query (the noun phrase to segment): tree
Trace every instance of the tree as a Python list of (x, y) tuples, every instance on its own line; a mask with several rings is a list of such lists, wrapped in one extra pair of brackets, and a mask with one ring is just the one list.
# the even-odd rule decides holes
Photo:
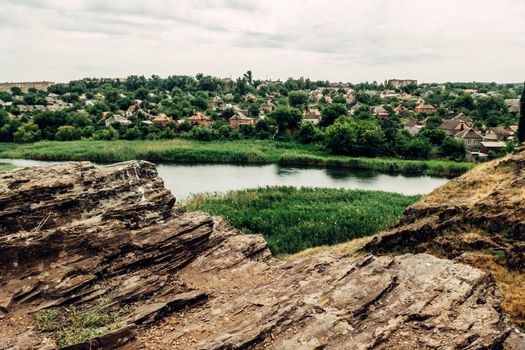
[(18, 96), (16, 95), (20, 96), (22, 95), (22, 91), (20, 87), (16, 86), (12, 87), (11, 88), (11, 94), (14, 96)]
[(521, 143), (525, 141), (525, 83), (524, 85), (524, 89), (521, 96), (520, 103), (520, 114), (518, 126), (518, 130), (517, 134), (518, 140)]
[(318, 129), (311, 123), (307, 122), (303, 122), (301, 125), (297, 136), (299, 141), (304, 144), (309, 144), (315, 142), (318, 138)]
[(332, 152), (338, 154), (342, 154), (356, 156), (375, 156), (381, 153), (382, 146), (385, 141), (385, 136), (376, 120), (356, 120), (345, 117), (339, 119), (332, 125), (326, 129), (325, 140), (326, 147)]
[(333, 124), (337, 118), (338, 118), (347, 114), (347, 110), (346, 106), (342, 104), (334, 103), (334, 104), (327, 106), (322, 109), (321, 114), (322, 117), (320, 122), (321, 126), (328, 126)]
[(302, 120), (302, 115), (301, 111), (295, 108), (287, 107), (278, 107), (273, 111), (268, 114), (268, 118), (270, 118), (278, 127), (281, 132), (287, 130), (292, 130), (297, 129)]
[(57, 131), (55, 135), (55, 139), (59, 141), (71, 141), (79, 138), (75, 128), (72, 126), (68, 125), (64, 125), (59, 127), (58, 127)]
[(303, 109), (305, 105), (307, 105), (308, 101), (308, 97), (309, 98), (307, 93), (303, 91), (293, 91), (289, 93), (288, 97), (290, 106)]
[(413, 159), (420, 158), (427, 158), (432, 150), (432, 146), (428, 140), (422, 137), (417, 136), (411, 139), (408, 145), (406, 152), (406, 156)]
[(41, 132), (37, 124), (31, 123), (25, 123), (20, 126), (14, 134), (14, 141), (18, 143), (29, 143), (39, 141), (41, 138)]
[(249, 83), (248, 84), (252, 85), (253, 81), (253, 77), (252, 70), (251, 72), (250, 70), (245, 73), (244, 72), (243, 79), (245, 80)]
[(460, 161), (464, 160), (465, 156), (465, 148), (464, 143), (449, 136), (447, 136), (443, 141), (441, 145), (441, 151), (443, 155), (448, 156), (456, 161)]

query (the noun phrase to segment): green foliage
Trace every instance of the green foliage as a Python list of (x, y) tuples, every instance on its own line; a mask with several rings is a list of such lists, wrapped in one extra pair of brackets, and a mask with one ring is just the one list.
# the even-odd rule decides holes
[(421, 174), (443, 176), (457, 176), (471, 169), (474, 163), (458, 163), (446, 160), (431, 160), (419, 161), (390, 158), (358, 158), (333, 155), (329, 153), (322, 147), (315, 145), (306, 145), (293, 142), (259, 141), (249, 140), (202, 142), (185, 139), (175, 139), (163, 141), (138, 140), (132, 141), (121, 140), (117, 141), (72, 141), (67, 143), (49, 141), (26, 145), (21, 145), (0, 143), (0, 157), (7, 158), (22, 158), (44, 160), (87, 160), (104, 163), (140, 159), (156, 162), (165, 162), (188, 163), (196, 162), (246, 164), (275, 163), (286, 165), (298, 165), (340, 167), (360, 169), (369, 169), (393, 173)]
[(303, 122), (299, 130), (297, 137), (300, 143), (307, 144), (313, 143), (319, 140), (321, 137), (319, 129), (315, 127), (312, 123), (307, 122)]
[(429, 155), (432, 149), (430, 142), (426, 139), (422, 137), (418, 137), (416, 136), (409, 141), (406, 152), (406, 156), (411, 159), (428, 158)]
[(293, 91), (288, 94), (288, 98), (290, 106), (302, 109), (308, 104), (308, 101), (309, 97), (307, 93), (303, 91)]
[(322, 126), (329, 126), (333, 124), (339, 117), (347, 115), (348, 110), (347, 110), (346, 106), (342, 104), (335, 103), (330, 105), (329, 105), (322, 108), (321, 113), (322, 118), (320, 124)]
[(325, 138), (326, 147), (334, 153), (339, 154), (357, 156), (378, 156), (381, 152), (381, 148), (384, 143), (385, 135), (375, 120), (358, 120), (350, 119), (346, 117), (341, 117), (337, 122), (326, 129)]
[(38, 141), (41, 139), (41, 132), (37, 124), (31, 123), (25, 123), (20, 126), (14, 134), (14, 141), (18, 143), (30, 143)]
[(16, 167), (12, 165), (8, 164), (0, 163), (0, 171), (9, 171), (15, 169)]
[(274, 122), (277, 126), (281, 132), (288, 130), (293, 130), (297, 129), (300, 124), (302, 120), (302, 115), (301, 111), (295, 108), (283, 106), (278, 107), (268, 114), (268, 118)]
[(452, 159), (456, 161), (463, 161), (465, 158), (465, 147), (463, 142), (454, 139), (454, 138), (447, 136), (443, 141), (441, 145), (441, 152), (445, 155), (449, 156)]
[(117, 329), (119, 327), (118, 323), (124, 315), (129, 312), (129, 307), (119, 308), (114, 310), (108, 307), (107, 302), (101, 300), (95, 305), (89, 308), (82, 308), (73, 306), (62, 308), (55, 308), (42, 310), (33, 314), (33, 318), (34, 324), (37, 330), (44, 333), (51, 333), (61, 347), (84, 342)]
[(419, 196), (405, 196), (398, 194), (381, 192), (363, 191), (282, 187), (268, 187), (270, 188), (255, 189), (232, 192), (225, 195), (211, 196), (199, 199), (189, 200), (190, 210), (201, 210), (224, 217), (234, 226), (248, 233), (263, 233), (273, 254), (290, 254), (309, 248), (324, 245), (331, 245), (348, 241), (358, 237), (369, 236), (384, 230), (396, 221), (407, 207), (419, 199)]
[(64, 125), (59, 127), (55, 135), (55, 139), (59, 141), (70, 141), (81, 138), (79, 136), (79, 135), (74, 127), (69, 125)]

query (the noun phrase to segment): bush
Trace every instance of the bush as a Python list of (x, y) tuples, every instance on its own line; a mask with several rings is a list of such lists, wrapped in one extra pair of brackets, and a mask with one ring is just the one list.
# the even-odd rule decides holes
[(457, 161), (465, 160), (465, 147), (463, 142), (459, 141), (447, 136), (443, 141), (441, 145), (441, 151), (443, 155), (448, 156)]
[(189, 138), (196, 140), (203, 141), (209, 141), (213, 140), (214, 136), (212, 130), (208, 128), (204, 127), (194, 127), (189, 134)]
[(14, 141), (18, 143), (30, 143), (38, 141), (41, 139), (41, 132), (37, 124), (31, 123), (25, 123), (20, 126), (14, 134)]
[(311, 123), (307, 122), (303, 122), (300, 128), (297, 136), (299, 141), (304, 144), (309, 144), (317, 141), (319, 137), (319, 132), (317, 128)]
[(66, 125), (58, 127), (57, 131), (55, 135), (55, 139), (59, 141), (70, 141), (78, 139), (80, 139), (80, 136), (76, 129), (72, 126), (68, 125)]

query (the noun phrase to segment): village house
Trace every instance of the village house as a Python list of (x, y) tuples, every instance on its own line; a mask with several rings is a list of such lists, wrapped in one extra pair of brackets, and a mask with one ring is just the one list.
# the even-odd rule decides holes
[(257, 97), (251, 93), (249, 93), (245, 95), (245, 100), (251, 102), (255, 102), (257, 99)]
[(519, 114), (520, 112), (520, 100), (518, 99), (505, 99), (505, 101), (504, 102), (507, 107), (509, 112), (515, 114)]
[(131, 120), (130, 122), (128, 119), (121, 115), (117, 114), (108, 117), (105, 121), (106, 128), (107, 127), (111, 126), (111, 124), (116, 123), (118, 123), (126, 125), (131, 124)]
[(507, 145), (503, 142), (499, 141), (482, 141), (480, 145), (480, 152), (487, 154), (491, 151), (497, 153)]
[(420, 122), (416, 119), (409, 119), (408, 121), (404, 123), (404, 130), (405, 130), (413, 136), (420, 132), (425, 126)]
[(188, 118), (187, 120), (190, 125), (197, 126), (207, 126), (211, 125), (212, 122), (210, 117), (206, 116), (203, 112), (197, 112), (196, 114)]
[(508, 139), (512, 139), (513, 135), (513, 133), (501, 127), (489, 127), (489, 128), (486, 133), (486, 136), (490, 135), (494, 135), (493, 139), (494, 138), (499, 141), (507, 141)]
[(319, 110), (317, 109), (310, 109), (309, 111), (304, 114), (303, 121), (306, 122), (311, 123), (315, 125), (317, 125), (320, 123), (321, 119), (321, 114)]
[(269, 113), (275, 108), (275, 104), (273, 104), (269, 99), (268, 101), (261, 104), (260, 108), (262, 113), (265, 114)]
[(397, 89), (405, 87), (411, 85), (417, 85), (417, 80), (407, 79), (391, 79), (389, 80), (388, 80), (387, 84)]
[(137, 113), (137, 106), (135, 105), (130, 105), (126, 111), (125, 113), (126, 117), (130, 117)]
[(444, 131), (447, 135), (453, 136), (460, 132), (473, 126), (473, 124), (469, 117), (463, 114), (461, 114), (453, 118), (446, 120), (441, 124), (439, 128)]
[(256, 124), (256, 120), (252, 118), (247, 117), (244, 113), (240, 112), (236, 112), (236, 114), (229, 119), (229, 123), (233, 128), (238, 129), (240, 128), (240, 125), (254, 125)]
[(402, 105), (401, 105), (394, 107), (394, 112), (396, 115), (400, 115), (409, 113), (409, 109), (406, 107)]
[(333, 100), (331, 96), (323, 96), (321, 100), (322, 101), (327, 104), (332, 104), (333, 102)]
[(162, 128), (165, 128), (172, 120), (171, 118), (167, 116), (163, 113), (160, 113), (159, 115), (155, 117), (151, 120), (153, 124)]
[(226, 100), (230, 100), (230, 101), (234, 99), (234, 95), (231, 93), (227, 93), (229, 94), (224, 95), (224, 97)]
[(426, 102), (421, 102), (414, 110), (416, 114), (424, 113), (428, 114), (432, 114), (436, 112), (437, 110), (433, 105), (425, 103)]
[(454, 138), (457, 140), (462, 141), (466, 148), (466, 149), (470, 150), (475, 149), (479, 149), (480, 145), (483, 140), (483, 135), (477, 131), (472, 128), (468, 128), (463, 130), (454, 135)]
[(387, 119), (389, 118), (389, 114), (387, 110), (382, 106), (375, 106), (374, 108), (373, 106), (372, 114), (375, 116), (380, 118), (381, 119)]
[(323, 97), (323, 95), (322, 91), (318, 90), (314, 90), (310, 92), (309, 96), (309, 100), (314, 103), (319, 103)]

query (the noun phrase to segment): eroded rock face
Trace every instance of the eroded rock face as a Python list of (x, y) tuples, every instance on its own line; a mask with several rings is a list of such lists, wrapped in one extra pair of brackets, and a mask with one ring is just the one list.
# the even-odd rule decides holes
[(377, 236), (366, 247), (368, 252), (379, 254), (396, 252), (407, 253), (429, 252), (437, 256), (461, 261), (477, 267), (487, 268), (493, 271), (500, 286), (505, 292), (504, 309), (512, 315), (514, 321), (525, 327), (525, 147), (520, 147), (510, 156), (481, 165), (464, 175), (449, 182), (406, 210), (402, 219), (394, 228)]
[(89, 163), (76, 163), (45, 168), (31, 168), (0, 174), (0, 349), (58, 348), (53, 334), (39, 332), (34, 326), (30, 315), (35, 311), (64, 306), (79, 306), (87, 310), (104, 298), (107, 308), (126, 307), (127, 311), (114, 329), (93, 339), (91, 343), (75, 344), (67, 349), (113, 348), (186, 349), (427, 349), (458, 348), (481, 349), (502, 347), (511, 332), (500, 309), (501, 297), (490, 274), (471, 267), (425, 254), (375, 257), (369, 254), (349, 255), (337, 250), (329, 250), (301, 258), (286, 260), (273, 260), (261, 235), (242, 235), (219, 219), (200, 212), (189, 213), (173, 208), (174, 198), (164, 187), (152, 164), (145, 162), (127, 162), (97, 169)]

